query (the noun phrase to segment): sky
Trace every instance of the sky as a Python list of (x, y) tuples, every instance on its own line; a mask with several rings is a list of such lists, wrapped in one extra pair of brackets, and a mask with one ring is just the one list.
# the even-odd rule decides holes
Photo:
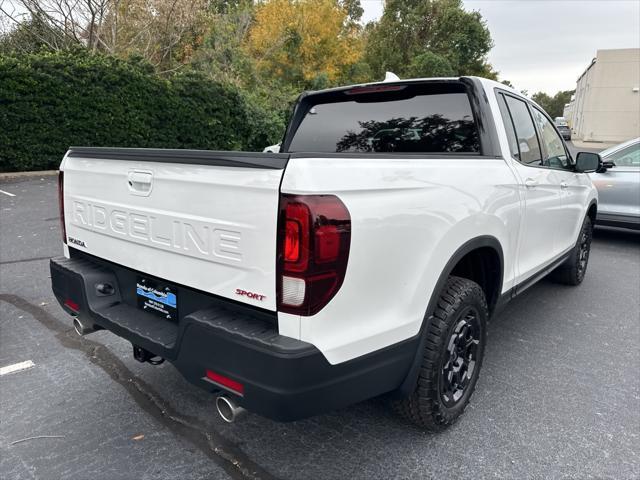
[[(595, 56), (598, 49), (622, 48), (640, 48), (640, 0), (464, 0), (465, 9), (479, 11), (486, 21), (495, 45), (489, 54), (489, 61), (499, 73), (500, 80), (508, 79), (518, 90), (527, 90), (530, 94), (541, 91), (552, 95), (561, 90), (574, 90), (576, 81)], [(379, 19), (383, 10), (383, 0), (360, 0), (364, 9), (363, 22)]]

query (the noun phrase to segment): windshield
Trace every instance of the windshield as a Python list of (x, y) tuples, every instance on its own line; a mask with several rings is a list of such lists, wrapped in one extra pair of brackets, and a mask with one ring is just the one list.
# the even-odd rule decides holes
[(601, 152), (600, 151), (600, 156), (603, 158), (607, 157), (616, 152), (631, 145), (636, 144), (640, 144), (640, 138), (636, 138), (620, 144), (615, 145), (606, 149)]
[(640, 167), (640, 143), (635, 143), (605, 156), (606, 160), (611, 161), (618, 167)]

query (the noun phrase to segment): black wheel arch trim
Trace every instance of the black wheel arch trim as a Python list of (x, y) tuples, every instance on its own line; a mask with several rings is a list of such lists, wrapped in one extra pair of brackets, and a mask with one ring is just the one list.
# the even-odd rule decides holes
[(592, 219), (592, 226), (595, 226), (598, 208), (598, 204), (597, 199), (593, 198), (590, 202), (588, 207), (586, 211), (586, 215), (589, 216), (589, 213), (592, 207), (595, 207), (595, 213)]
[[(425, 346), (426, 336), (423, 334), (427, 324), (433, 316), (439, 296), (448, 278), (460, 260), (469, 253), (480, 248), (489, 247), (496, 251), (498, 255), (500, 263), (500, 273), (498, 281), (496, 300), (492, 303), (496, 304), (501, 294), (504, 274), (504, 256), (501, 244), (498, 239), (492, 236), (486, 235), (473, 238), (458, 248), (448, 261), (439, 276), (431, 295), (418, 336), (420, 340), (418, 343), (412, 364), (405, 379), (398, 389), (389, 395), (393, 398), (402, 398), (411, 394), (418, 376), (422, 359), (421, 353)], [(489, 310), (491, 315), (492, 307), (490, 306)]]

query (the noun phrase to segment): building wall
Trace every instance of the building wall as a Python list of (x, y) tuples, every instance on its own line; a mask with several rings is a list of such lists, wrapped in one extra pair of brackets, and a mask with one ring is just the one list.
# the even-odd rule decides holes
[(640, 136), (640, 64), (640, 49), (618, 49), (614, 50), (598, 50), (596, 57), (577, 82), (575, 96), (568, 109), (570, 124), (574, 131), (574, 138), (586, 141), (619, 142)]
[(569, 127), (573, 129), (573, 114), (574, 104), (574, 100), (572, 97), (572, 99), (569, 103), (565, 104), (563, 111), (563, 116), (567, 121)]

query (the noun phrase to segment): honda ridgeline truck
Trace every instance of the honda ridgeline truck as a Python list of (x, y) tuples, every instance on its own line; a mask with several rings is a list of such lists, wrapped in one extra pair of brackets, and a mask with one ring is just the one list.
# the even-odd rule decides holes
[(104, 328), (132, 342), (135, 359), (156, 363), (167, 359), (192, 383), (215, 394), (219, 413), (229, 422), (245, 409), (279, 421), (300, 419), (385, 394), (401, 414), (424, 428), (437, 431), (451, 424), (464, 411), (477, 381), (486, 345), (487, 322), (505, 303), (550, 272), (565, 284), (580, 285), (587, 267), (598, 196), (587, 174), (599, 168), (597, 154), (579, 153), (574, 160), (549, 116), (536, 103), (501, 84), (476, 77), (381, 82), (305, 93), (299, 98), (278, 153), (71, 147), (60, 165), (59, 193), (65, 256), (50, 260), (53, 292), (81, 335)]

